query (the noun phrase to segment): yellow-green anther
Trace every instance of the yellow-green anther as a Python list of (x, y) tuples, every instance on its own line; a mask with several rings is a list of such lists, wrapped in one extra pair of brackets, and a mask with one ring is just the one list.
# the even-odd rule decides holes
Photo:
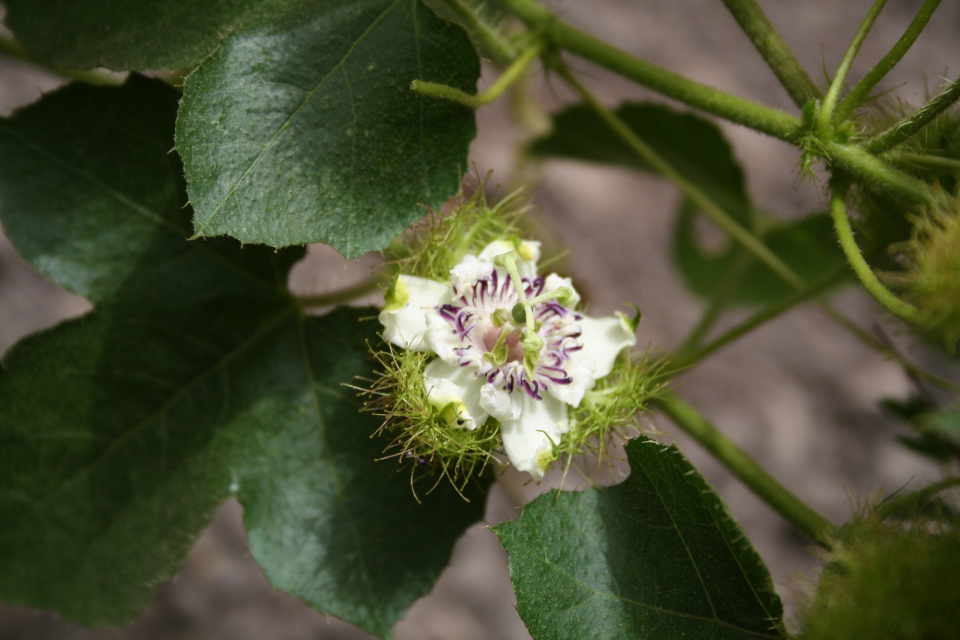
[[(496, 310), (491, 316), (491, 319), (495, 327), (499, 328), (502, 327), (511, 320), (511, 314), (508, 314), (505, 309), (500, 309)], [(516, 320), (517, 324), (523, 324), (525, 320), (521, 318), (520, 320)], [(517, 316), (513, 316), (514, 320)]]
[(576, 305), (577, 300), (572, 290), (567, 287), (560, 287), (553, 291), (546, 292), (529, 300), (527, 304), (532, 305), (551, 300), (555, 300), (564, 307), (570, 308)]

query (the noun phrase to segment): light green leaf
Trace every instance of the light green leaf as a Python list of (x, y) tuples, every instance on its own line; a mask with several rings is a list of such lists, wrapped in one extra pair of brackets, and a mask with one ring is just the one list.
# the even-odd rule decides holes
[(117, 70), (154, 70), (190, 67), (198, 63), (217, 47), (225, 34), (244, 26), (261, 21), (266, 17), (302, 0), (91, 0), (75, 1), (53, 0), (4, 0), (7, 10), (6, 23), (33, 58), (45, 63), (78, 68), (104, 67)]
[(765, 567), (715, 492), (675, 447), (665, 447), (643, 436), (630, 442), (626, 448), (632, 475), (620, 486), (576, 492), (549, 492), (526, 506), (520, 518), (493, 528), (507, 551), (519, 612), (535, 640), (598, 638), (608, 640), (645, 638), (698, 640), (784, 637), (781, 604)]
[(159, 82), (135, 76), (122, 89), (72, 85), (0, 124), (0, 197), (4, 226), (28, 263), (97, 303), (95, 312), (22, 341), (5, 356), (0, 375), (0, 597), (13, 604), (54, 609), (68, 619), (89, 624), (125, 622), (150, 602), (159, 582), (172, 576), (196, 536), (222, 501), (234, 495), (243, 504), (251, 551), (271, 582), (319, 610), (385, 636), (414, 600), (428, 592), (465, 527), (482, 516), (482, 490), (467, 504), (445, 483), (417, 504), (406, 477), (389, 462), (375, 462), (387, 443), (371, 437), (380, 419), (360, 412), (356, 392), (342, 385), (374, 374), (365, 341), (376, 339), (374, 323), (358, 323), (374, 310), (342, 310), (321, 319), (302, 315), (286, 290), (287, 272), (303, 251), (240, 246), (234, 240), (186, 241), (183, 234), (191, 212), (183, 208), (183, 176), (171, 148), (178, 93)]
[(479, 60), (462, 28), (442, 21), (417, 0), (359, 0), (346, 4), (319, 3), (288, 14), (285, 20), (229, 35), (219, 50), (187, 78), (177, 130), (177, 147), (184, 160), (197, 236), (231, 235), (245, 243), (261, 243), (279, 247), (314, 242), (329, 243), (348, 258), (383, 247), (424, 213), (422, 206), (438, 207), (457, 191), (475, 129), (473, 111), (452, 102), (420, 96), (409, 89), (412, 79), (443, 83), (473, 93), (479, 73)]

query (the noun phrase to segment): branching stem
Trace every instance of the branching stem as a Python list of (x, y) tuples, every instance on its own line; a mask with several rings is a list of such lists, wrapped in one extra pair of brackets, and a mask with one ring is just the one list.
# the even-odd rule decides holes
[(924, 29), (942, 0), (926, 0), (907, 29), (895, 45), (850, 91), (838, 106), (835, 113), (835, 120), (840, 121), (845, 120), (854, 110), (866, 102), (871, 91), (902, 58), (911, 47)]
[(860, 251), (854, 238), (844, 202), (846, 188), (834, 188), (831, 194), (831, 212), (836, 232), (842, 248), (851, 266), (863, 285), (872, 295), (892, 312), (908, 321), (915, 321), (919, 312), (916, 308), (897, 297), (884, 286), (870, 268)]
[(465, 0), (443, 0), (452, 11), (465, 25), (498, 64), (506, 66), (516, 59), (517, 55), (512, 45), (499, 35), (493, 27), (489, 25), (476, 8), (472, 6)]
[(896, 123), (878, 136), (867, 142), (866, 148), (869, 153), (880, 154), (893, 148), (915, 135), (960, 98), (960, 78), (957, 78), (947, 86), (945, 90), (911, 115)]
[(528, 46), (488, 89), (479, 95), (471, 95), (451, 86), (416, 80), (411, 82), (411, 90), (424, 95), (452, 100), (473, 108), (478, 108), (494, 101), (512, 84), (520, 78), (532, 62), (536, 59), (543, 49), (542, 43), (538, 41)]
[(500, 0), (501, 4), (518, 16), (533, 30), (547, 38), (551, 43), (683, 103), (783, 140), (793, 141), (800, 132), (802, 121), (795, 116), (722, 91), (694, 81), (634, 56), (564, 22), (533, 0)]
[(565, 65), (558, 61), (554, 65), (555, 70), (632, 150), (655, 170), (672, 182), (701, 210), (726, 232), (783, 279), (798, 289), (805, 288), (805, 283), (797, 275), (756, 236), (741, 225), (708, 196), (696, 185), (691, 182), (636, 135), (625, 122), (596, 99), (573, 75)]
[(831, 140), (834, 118), (834, 110), (852, 64), (862, 44), (887, 0), (876, 0), (868, 12), (853, 38), (845, 54), (825, 96), (817, 119), (816, 128), (819, 136), (824, 140)]
[(811, 99), (820, 97), (821, 93), (755, 0), (723, 0), (725, 5), (789, 94), (796, 105), (801, 108)]
[(831, 540), (836, 533), (832, 523), (810, 507), (776, 480), (743, 450), (700, 414), (697, 410), (674, 394), (669, 392), (654, 400), (658, 408), (677, 425), (704, 447), (751, 490), (800, 531), (826, 549), (831, 549)]

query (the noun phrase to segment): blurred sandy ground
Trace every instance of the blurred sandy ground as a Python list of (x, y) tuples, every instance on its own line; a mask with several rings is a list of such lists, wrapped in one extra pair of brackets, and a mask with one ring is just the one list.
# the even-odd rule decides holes
[[(798, 308), (717, 354), (680, 380), (678, 391), (805, 500), (838, 522), (850, 517), (852, 496), (937, 477), (938, 471), (892, 441), (899, 428), (879, 415), (876, 402), (886, 396), (905, 397), (911, 386), (901, 370), (867, 349), (813, 307)], [(593, 313), (606, 314), (627, 300), (641, 304), (644, 314), (639, 343), (667, 350), (679, 344), (699, 317), (704, 304), (687, 293), (671, 265), (669, 251), (673, 214), (680, 198), (668, 183), (628, 171), (557, 161), (524, 172), (536, 185), (536, 203), (542, 208), (541, 226), (575, 248), (569, 260), (582, 288), (590, 293)], [(127, 629), (86, 631), (64, 624), (53, 615), (0, 608), (0, 640), (99, 638), (153, 639), (365, 638), (369, 636), (337, 620), (328, 619), (268, 586), (246, 550), (238, 503), (228, 502), (198, 540), (178, 577), (162, 587), (156, 603)], [(549, 3), (562, 17), (638, 55), (703, 82), (793, 112), (792, 103), (718, 0), (566, 0)], [(397, 628), (397, 639), (481, 640), (529, 638), (516, 612), (503, 552), (492, 533), (478, 526), (470, 529), (457, 545), (451, 562), (431, 595), (420, 600)], [(719, 490), (768, 565), (791, 612), (804, 576), (814, 576), (817, 562), (804, 540), (712, 459), (665, 420), (654, 416), (650, 425), (673, 437)], [(761, 4), (817, 82), (823, 79), (822, 68), (835, 69), (870, 0), (764, 0)], [(22, 264), (7, 241), (0, 236), (0, 353), (24, 335), (89, 310), (87, 302), (63, 292)], [(782, 142), (723, 124), (747, 173), (750, 192), (759, 206), (788, 219), (824, 207), (815, 183), (797, 183), (795, 150)], [(960, 3), (945, 2), (915, 47), (885, 83), (905, 101), (917, 104), (941, 77), (959, 71), (956, 37), (960, 31)], [(495, 181), (512, 182), (519, 131), (502, 101), (478, 111), (479, 136), (470, 155), (481, 173), (493, 168)], [(294, 290), (306, 293), (335, 289), (363, 278), (375, 260), (368, 258), (346, 264), (329, 248), (315, 247), (291, 277)], [(891, 0), (865, 44), (850, 76), (855, 81), (897, 40), (921, 1)], [(0, 113), (7, 114), (59, 85), (58, 79), (6, 60), (0, 62)], [(519, 474), (507, 473), (493, 490), (487, 508), (487, 525), (518, 516), (520, 505), (545, 487), (524, 486)], [(608, 102), (654, 97), (622, 79), (578, 61), (595, 92)], [(851, 289), (834, 295), (835, 304), (864, 328), (877, 328), (883, 317), (866, 296)], [(934, 356), (913, 348), (894, 324), (883, 330), (911, 356), (932, 367), (944, 367)], [(534, 90), (551, 109), (571, 100), (569, 94), (538, 82)], [(740, 309), (723, 318), (718, 329), (730, 326), (748, 313)], [(586, 486), (585, 481), (567, 479), (570, 486)]]

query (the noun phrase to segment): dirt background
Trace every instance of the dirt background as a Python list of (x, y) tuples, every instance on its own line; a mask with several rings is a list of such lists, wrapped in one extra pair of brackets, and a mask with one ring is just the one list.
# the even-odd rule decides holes
[[(679, 392), (812, 506), (838, 522), (849, 518), (857, 496), (938, 477), (940, 471), (893, 442), (900, 428), (884, 419), (876, 408), (879, 398), (906, 396), (912, 385), (899, 368), (869, 350), (812, 306), (794, 310), (718, 353), (678, 381)], [(678, 192), (666, 182), (627, 171), (569, 162), (518, 166), (516, 150), (526, 131), (514, 125), (503, 101), (478, 111), (479, 134), (470, 156), (481, 173), (494, 169), (494, 181), (512, 184), (521, 176), (534, 186), (543, 229), (575, 248), (569, 261), (596, 314), (608, 313), (625, 301), (637, 302), (645, 313), (639, 343), (668, 351), (679, 344), (698, 319), (704, 304), (686, 291), (671, 264), (669, 249)], [(51, 614), (0, 607), (0, 640), (106, 638), (145, 639), (365, 638), (369, 636), (340, 621), (323, 616), (269, 586), (247, 552), (238, 503), (228, 501), (199, 538), (176, 579), (162, 586), (155, 603), (127, 628), (87, 631), (68, 625)], [(564, 18), (633, 53), (702, 82), (795, 113), (793, 104), (718, 0), (556, 0), (548, 4)], [(396, 630), (397, 639), (520, 639), (529, 637), (516, 612), (504, 554), (492, 533), (479, 525), (466, 531), (432, 594), (418, 601)], [(817, 557), (789, 526), (663, 418), (652, 416), (650, 426), (675, 439), (720, 492), (766, 562), (791, 613), (807, 581), (816, 575)], [(761, 0), (761, 5), (818, 83), (839, 64), (844, 48), (871, 4), (870, 0)], [(787, 219), (825, 207), (816, 182), (798, 182), (796, 149), (737, 126), (722, 125), (747, 173), (749, 190), (757, 205)], [(90, 310), (88, 302), (66, 293), (24, 265), (0, 233), (0, 354), (24, 335)], [(959, 70), (960, 2), (944, 2), (925, 33), (884, 85), (905, 101), (916, 104), (946, 76)], [(318, 292), (344, 286), (367, 275), (371, 257), (346, 264), (329, 248), (312, 246), (308, 259), (296, 268), (290, 285), (298, 292)], [(863, 294), (851, 288), (832, 295), (833, 303), (862, 327), (884, 333), (916, 361), (944, 373), (948, 365), (917, 347)], [(55, 76), (0, 58), (0, 116), (30, 102), (62, 83)], [(895, 42), (922, 1), (891, 0), (865, 44), (850, 76), (855, 81)], [(491, 492), (485, 520), (487, 525), (518, 516), (520, 506), (548, 486), (524, 486), (520, 474), (506, 473)], [(603, 71), (577, 61), (593, 90), (608, 103), (655, 96)], [(550, 110), (572, 100), (568, 93), (538, 81), (533, 90)], [(748, 315), (743, 308), (725, 315), (718, 331)], [(568, 479), (571, 488), (587, 484), (582, 479)], [(484, 78), (497, 76), (486, 66)]]

